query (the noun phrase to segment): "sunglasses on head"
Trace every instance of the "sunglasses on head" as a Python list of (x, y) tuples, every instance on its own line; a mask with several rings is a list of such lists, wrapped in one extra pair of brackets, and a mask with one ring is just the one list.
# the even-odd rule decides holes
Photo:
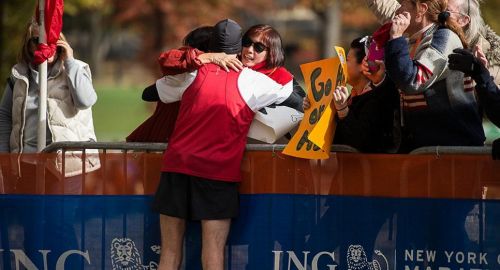
[(254, 50), (258, 53), (261, 53), (267, 49), (267, 47), (263, 44), (260, 42), (255, 42), (250, 39), (250, 38), (245, 36), (242, 40), (242, 46), (245, 47), (249, 47), (253, 45)]

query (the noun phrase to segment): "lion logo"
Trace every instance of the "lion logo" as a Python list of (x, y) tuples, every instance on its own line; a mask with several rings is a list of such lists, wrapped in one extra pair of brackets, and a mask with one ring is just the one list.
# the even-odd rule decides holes
[[(375, 259), (371, 262), (368, 261), (364, 248), (360, 245), (350, 245), (348, 251), (347, 255), (348, 269), (351, 270), (382, 270), (381, 264)], [(375, 250), (375, 254), (383, 258), (384, 259), (388, 270), (389, 265), (387, 259), (379, 250)]]
[(143, 270), (144, 268), (141, 262), (140, 254), (135, 245), (134, 241), (128, 238), (116, 238), (112, 240), (111, 249), (112, 270)]

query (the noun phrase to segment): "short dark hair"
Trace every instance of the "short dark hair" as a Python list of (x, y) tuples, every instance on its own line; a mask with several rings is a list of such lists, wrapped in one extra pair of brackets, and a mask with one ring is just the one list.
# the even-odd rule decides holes
[(184, 37), (183, 41), (183, 45), (192, 47), (204, 52), (207, 52), (209, 49), (209, 40), (212, 34), (213, 30), (213, 26), (203, 26), (197, 28), (193, 30)]
[(363, 37), (360, 37), (353, 40), (350, 45), (350, 49), (354, 49), (355, 51), (356, 62), (359, 64), (361, 64), (366, 55), (365, 48), (365, 43), (362, 41)]
[(279, 33), (275, 29), (269, 25), (263, 24), (258, 24), (249, 28), (244, 34), (244, 38), (257, 37), (261, 36), (262, 43), (268, 48), (268, 52), (265, 69), (266, 68), (270, 69), (284, 66), (285, 56), (281, 37)]

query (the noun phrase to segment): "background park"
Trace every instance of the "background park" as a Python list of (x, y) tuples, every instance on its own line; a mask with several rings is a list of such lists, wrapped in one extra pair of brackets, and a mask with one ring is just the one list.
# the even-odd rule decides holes
[[(127, 135), (153, 112), (155, 104), (143, 102), (141, 98), (142, 90), (161, 75), (156, 59), (160, 52), (180, 46), (183, 36), (192, 29), (201, 25), (212, 25), (220, 19), (228, 17), (238, 21), (244, 29), (254, 24), (261, 23), (270, 24), (280, 32), (284, 41), (286, 53), (286, 67), (301, 81), (300, 64), (325, 58), (333, 53), (333, 45), (347, 47), (352, 39), (372, 33), (379, 25), (375, 17), (368, 9), (363, 0), (342, 1), (338, 0), (198, 0), (65, 0), (64, 21), (63, 30), (75, 52), (75, 57), (90, 64), (98, 100), (93, 108), (94, 120), (98, 141), (124, 141)], [(0, 5), (0, 80), (4, 85), (11, 67), (15, 64), (25, 26), (34, 12), (36, 0), (1, 0)], [(496, 32), (500, 32), (500, 20), (495, 17), (500, 7), (500, 0), (482, 1), (481, 7), (485, 20)], [(500, 130), (486, 122), (485, 127), (489, 141), (500, 136)]]

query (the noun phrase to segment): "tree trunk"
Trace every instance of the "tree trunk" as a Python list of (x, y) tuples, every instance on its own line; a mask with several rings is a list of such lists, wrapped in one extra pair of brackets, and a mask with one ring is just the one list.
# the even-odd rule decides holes
[(165, 16), (167, 16), (163, 11), (159, 9), (155, 9), (154, 12), (154, 17), (155, 25), (154, 23), (155, 28), (153, 44), (153, 51), (162, 51), (165, 40), (165, 33), (168, 28), (165, 26), (167, 26), (165, 22)]
[[(3, 74), (4, 70), (4, 65), (6, 64), (7, 60), (5, 56), (5, 48), (4, 46), (5, 42), (4, 38), (5, 32), (5, 21), (4, 23), (5, 17), (5, 13), (4, 15), (5, 9), (6, 1), (2, 0), (4, 1), (0, 1), (0, 74), (4, 75)], [(0, 91), (3, 95), (3, 87), (1, 87)], [(1, 82), (0, 85), (2, 85)]]
[(101, 12), (95, 11), (90, 13), (90, 34), (89, 32), (90, 38), (90, 51), (89, 64), (92, 70), (92, 74), (93, 78), (97, 78), (101, 73), (101, 69), (100, 67), (102, 63), (103, 53), (101, 47), (102, 40), (103, 34), (102, 36)]
[(337, 0), (331, 0), (327, 2), (324, 10), (319, 14), (322, 21), (322, 30), (320, 34), (320, 42), (321, 54), (322, 58), (326, 58), (330, 57), (334, 55), (334, 46), (339, 44), (341, 40), (340, 33), (341, 35), (341, 1)]

